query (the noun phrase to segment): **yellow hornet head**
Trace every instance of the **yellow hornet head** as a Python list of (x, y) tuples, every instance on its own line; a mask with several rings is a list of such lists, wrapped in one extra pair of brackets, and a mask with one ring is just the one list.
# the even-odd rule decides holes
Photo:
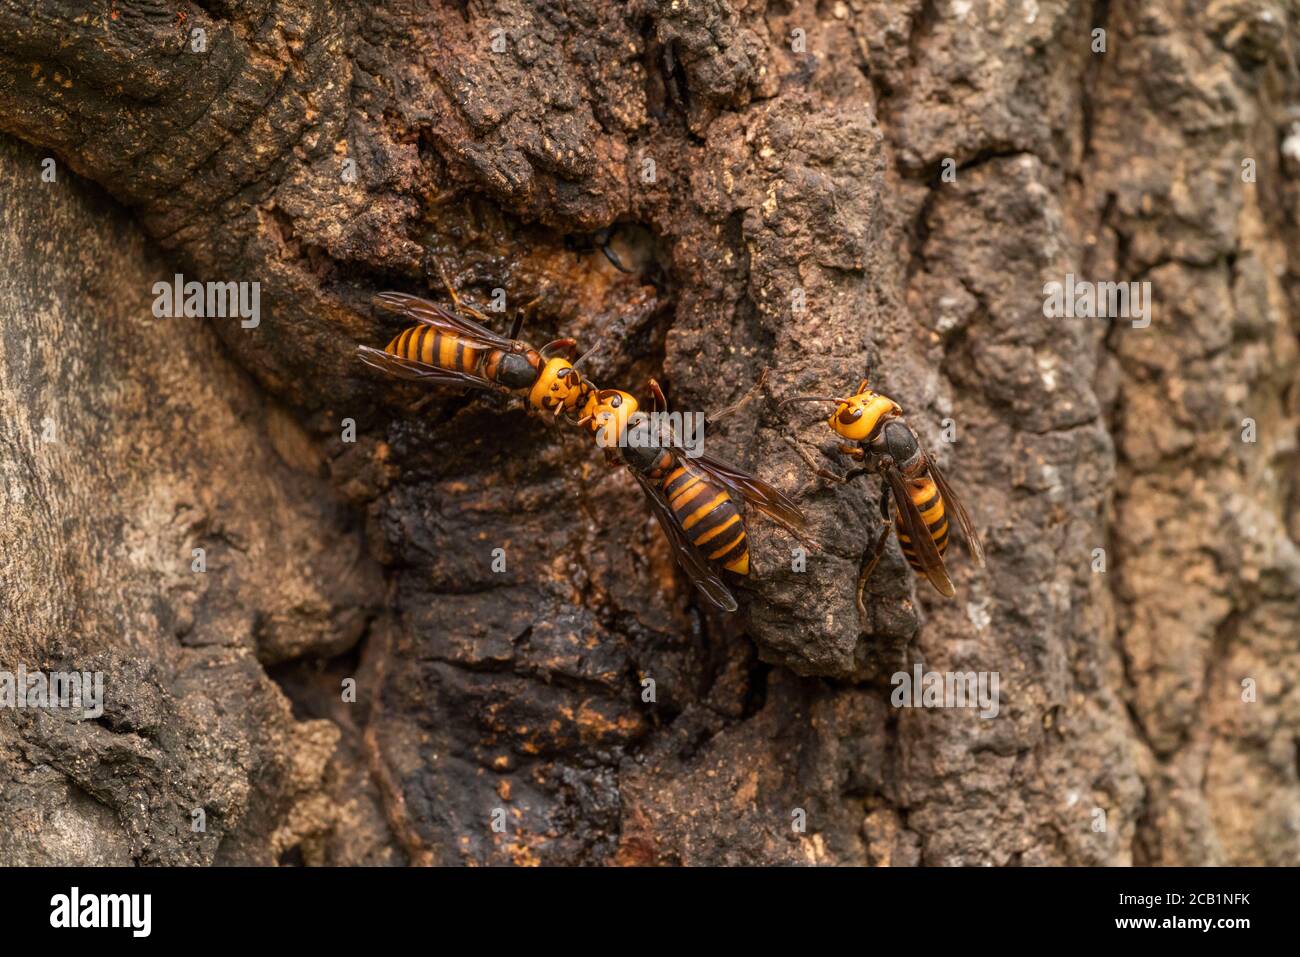
[(815, 396), (801, 396), (785, 401), (822, 401), (835, 403), (837, 407), (827, 421), (828, 426), (840, 436), (851, 441), (866, 441), (875, 431), (884, 418), (902, 414), (902, 409), (891, 399), (867, 388), (867, 380), (862, 380), (855, 394), (842, 398)]
[(598, 443), (602, 448), (614, 448), (618, 446), (620, 438), (624, 433), (629, 419), (638, 409), (638, 402), (631, 394), (618, 390), (606, 389), (593, 392), (588, 397), (579, 424), (586, 425), (596, 434)]
[(839, 401), (834, 411), (828, 419), (828, 426), (843, 438), (855, 441), (865, 440), (870, 431), (870, 426), (866, 419), (866, 410), (875, 395), (870, 391), (853, 395)]
[(562, 411), (574, 412), (585, 393), (582, 376), (567, 358), (554, 357), (545, 362), (529, 394), (528, 400), (533, 408), (558, 414)]

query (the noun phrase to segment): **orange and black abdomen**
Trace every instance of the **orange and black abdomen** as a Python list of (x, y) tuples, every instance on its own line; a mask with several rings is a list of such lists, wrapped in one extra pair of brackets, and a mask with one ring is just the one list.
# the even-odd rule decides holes
[(670, 469), (660, 481), (660, 487), (690, 541), (708, 559), (737, 574), (749, 575), (749, 558), (745, 523), (735, 503), (726, 489), (714, 482), (701, 472), (692, 468), (688, 461), (678, 459), (675, 467)]
[(427, 325), (419, 325), (405, 329), (388, 344), (385, 351), (404, 358), (440, 368), (469, 373), (474, 373), (485, 350), (470, 345), (457, 335), (440, 331)]
[[(949, 537), (949, 524), (941, 494), (933, 481), (928, 478), (907, 481), (908, 494), (926, 526), (940, 556), (945, 553)], [(908, 536), (901, 511), (895, 510), (896, 531), (902, 551), (910, 566), (916, 571), (924, 574), (924, 570)]]

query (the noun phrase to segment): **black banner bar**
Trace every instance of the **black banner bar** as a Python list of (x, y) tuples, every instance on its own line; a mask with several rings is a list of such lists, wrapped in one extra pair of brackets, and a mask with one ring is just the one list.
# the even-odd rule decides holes
[(814, 934), (860, 926), (877, 942), (895, 932), (910, 939), (940, 942), (945, 934), (967, 934), (967, 940), (999, 938), (1086, 940), (1097, 938), (1181, 942), (1194, 935), (1230, 946), (1262, 930), (1275, 934), (1291, 926), (1294, 872), (1286, 869), (970, 869), (966, 870), (770, 869), (593, 869), (589, 870), (437, 869), (32, 869), (0, 870), (0, 914), (11, 940), (77, 936), (80, 944), (95, 937), (129, 945), (148, 941), (214, 944), (250, 940), (338, 946), (351, 940), (368, 943), (403, 929), (419, 935), (437, 926), (456, 931), (463, 947), (480, 934), (495, 947), (513, 935), (570, 933), (597, 942), (604, 928), (624, 939), (629, 932), (663, 930), (663, 924), (730, 930), (740, 941), (752, 935), (761, 944), (773, 920)]

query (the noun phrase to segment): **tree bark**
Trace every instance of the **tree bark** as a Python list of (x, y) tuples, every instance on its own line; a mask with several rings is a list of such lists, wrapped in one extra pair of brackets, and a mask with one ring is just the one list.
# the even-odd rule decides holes
[[(31, 145), (4, 145), (0, 374), (4, 458), (1, 666), (100, 668), (109, 706), (96, 723), (43, 712), (0, 713), (0, 860), (11, 862), (1186, 864), (1300, 862), (1297, 438), (1296, 210), (1300, 149), (1296, 11), (1272, 0), (1229, 0), (1169, 9), (1133, 2), (643, 0), (352, 5), (321, 0), (26, 5), (0, 0), (0, 129)], [(589, 440), (495, 399), (421, 392), (366, 373), (354, 346), (384, 344), (395, 329), (369, 299), (386, 288), (442, 298), (442, 274), (469, 300), (529, 310), (524, 337), (601, 343), (588, 373), (637, 394), (654, 375), (678, 408), (704, 411), (756, 397), (706, 437), (711, 449), (799, 499), (820, 547), (800, 571), (790, 535), (759, 518), (750, 523), (755, 569), (736, 616), (711, 614), (680, 575), (630, 476), (603, 467)], [(956, 600), (924, 590), (892, 542), (869, 585), (864, 629), (852, 601), (861, 555), (879, 528), (879, 488), (818, 479), (784, 441), (794, 435), (842, 471), (820, 413), (776, 403), (798, 393), (845, 394), (871, 359), (873, 385), (895, 399), (964, 495), (989, 551), (984, 571), (951, 551)], [(153, 283), (185, 279), (261, 283), (261, 323), (152, 318)], [(1045, 284), (1067, 279), (1150, 283), (1151, 323), (1045, 316)], [(893, 706), (894, 675), (924, 671), (999, 673), (999, 714)], [(611, 225), (624, 275), (593, 250), (589, 235)]]

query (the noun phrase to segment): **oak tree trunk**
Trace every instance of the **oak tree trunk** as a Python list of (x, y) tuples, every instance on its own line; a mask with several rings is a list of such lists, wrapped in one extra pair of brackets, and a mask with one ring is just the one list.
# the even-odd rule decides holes
[[(0, 669), (102, 671), (105, 713), (94, 721), (57, 709), (0, 710), (0, 863), (370, 863), (1283, 864), (1300, 862), (1300, 509), (1297, 497), (1297, 212), (1300, 139), (1297, 8), (1277, 0), (1180, 3), (950, 0), (537, 0), (356, 4), (318, 0), (0, 4)], [(653, 375), (678, 409), (708, 411), (752, 397), (706, 436), (711, 453), (746, 467), (800, 501), (820, 548), (799, 564), (794, 538), (761, 518), (751, 522), (754, 569), (735, 616), (713, 614), (679, 573), (630, 476), (605, 467), (589, 440), (493, 396), (435, 395), (375, 376), (355, 360), (356, 344), (383, 345), (396, 329), (369, 301), (386, 288), (443, 298), (442, 275), (502, 326), (527, 303), (526, 339), (599, 343), (588, 374), (640, 395)], [(845, 394), (872, 359), (872, 384), (895, 399), (964, 495), (989, 551), (986, 570), (950, 551), (957, 598), (945, 601), (916, 580), (893, 542), (868, 586), (865, 628), (853, 608), (858, 563), (879, 526), (877, 486), (819, 479), (785, 441), (796, 435), (828, 469), (845, 469), (818, 406), (777, 407), (793, 394)], [(259, 283), (261, 320), (156, 318), (154, 286), (185, 280)], [(997, 672), (998, 712), (894, 707), (895, 674)], [(1045, 286), (1078, 281), (1133, 283), (1149, 291), (1146, 319), (1047, 316)], [(621, 273), (595, 247), (608, 226)]]

